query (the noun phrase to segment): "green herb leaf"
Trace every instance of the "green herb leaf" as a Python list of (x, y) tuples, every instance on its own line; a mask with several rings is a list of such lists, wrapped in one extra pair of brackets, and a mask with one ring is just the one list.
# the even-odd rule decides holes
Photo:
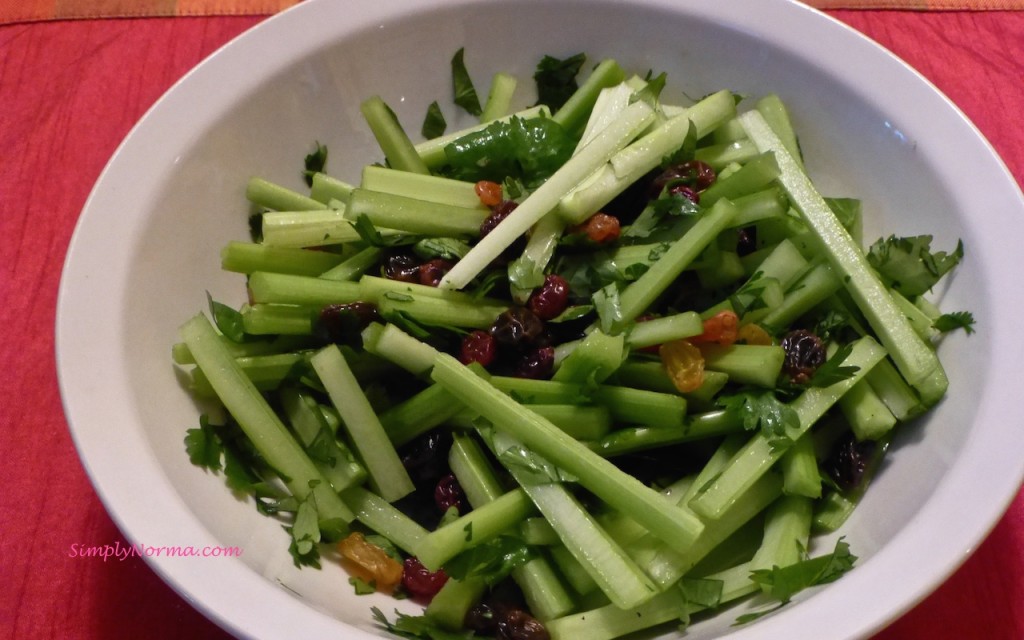
[(375, 226), (366, 214), (359, 214), (353, 224), (353, 227), (363, 241), (374, 247), (383, 248), (391, 247), (409, 243), (410, 239), (406, 236), (396, 235), (386, 237), (382, 236)]
[(539, 185), (567, 161), (575, 149), (575, 141), (558, 123), (549, 118), (525, 119), (514, 117), (507, 121), (495, 121), (484, 128), (467, 134), (448, 144), (444, 149), (453, 178), (471, 182), (483, 180), (502, 182), (511, 177), (521, 181), (528, 189)]
[(381, 610), (376, 607), (371, 607), (373, 618), (389, 632), (403, 638), (422, 640), (468, 640), (474, 636), (473, 631), (451, 632), (441, 627), (432, 619), (426, 616), (411, 616), (395, 610), (396, 618), (394, 623), (389, 622)]
[(784, 446), (790, 444), (786, 429), (790, 428), (794, 429), (799, 428), (799, 417), (795, 410), (779, 400), (771, 390), (764, 391), (748, 391), (720, 397), (717, 404), (742, 420), (743, 427), (747, 430), (760, 430), (768, 440), (776, 446)]
[(964, 254), (962, 241), (958, 242), (957, 246), (952, 253), (930, 251), (931, 234), (910, 237), (901, 237), (891, 236), (884, 240), (878, 240), (870, 247), (867, 258), (872, 267), (876, 270), (886, 284), (906, 297), (913, 297), (926, 293), (947, 273), (959, 263)]
[(355, 576), (351, 576), (348, 580), (349, 584), (354, 587), (354, 593), (357, 595), (368, 595), (376, 592), (376, 586), (374, 582), (367, 582)]
[(244, 323), (240, 312), (222, 303), (215, 301), (207, 291), (207, 298), (211, 315), (219, 331), (226, 337), (233, 342), (240, 343), (245, 341)]
[(968, 334), (974, 333), (974, 328), (975, 320), (971, 312), (967, 311), (958, 311), (944, 314), (935, 319), (933, 326), (939, 331), (945, 333), (957, 329), (962, 329)]
[(419, 257), (424, 260), (429, 260), (437, 258), (456, 261), (466, 255), (470, 251), (470, 246), (463, 241), (455, 238), (431, 237), (427, 237), (416, 242), (412, 247), (413, 252)]
[(751, 571), (751, 577), (753, 581), (768, 589), (769, 594), (783, 603), (789, 602), (793, 595), (806, 588), (829, 583), (834, 581), (853, 568), (857, 558), (850, 551), (849, 544), (841, 537), (832, 552), (826, 555), (801, 561), (785, 567)]
[(664, 71), (657, 76), (648, 79), (644, 88), (634, 93), (629, 102), (643, 101), (647, 103), (653, 108), (657, 108), (660, 95), (665, 86), (667, 78), (667, 74)]
[(765, 277), (762, 271), (756, 271), (746, 282), (729, 297), (729, 301), (734, 311), (741, 317), (754, 310), (765, 308), (767, 304), (763, 296), (770, 282), (777, 279)]
[(847, 379), (859, 371), (859, 367), (842, 365), (852, 352), (852, 343), (847, 343), (839, 348), (829, 359), (816, 370), (808, 382), (810, 387), (827, 387)]
[(497, 584), (516, 568), (537, 556), (521, 539), (503, 534), (492, 540), (466, 550), (449, 560), (444, 566), (445, 573), (451, 578), (459, 581), (474, 577), (480, 578), (488, 585)]
[(213, 471), (219, 471), (221, 467), (221, 458), (223, 450), (220, 439), (213, 428), (209, 423), (208, 416), (204, 413), (200, 418), (200, 427), (187, 430), (184, 442), (191, 464)]
[(576, 77), (587, 58), (584, 53), (578, 53), (566, 59), (559, 59), (546, 54), (538, 64), (533, 77), (536, 83), (538, 99), (537, 104), (547, 105), (552, 111), (559, 110), (578, 88)]
[(464, 48), (460, 48), (455, 54), (451, 61), (452, 79), (453, 77), (454, 102), (472, 115), (477, 116), (481, 115), (482, 111), (479, 99), (471, 78), (464, 63)]
[(305, 169), (302, 174), (307, 186), (312, 186), (313, 176), (316, 173), (323, 172), (328, 158), (328, 150), (326, 146), (317, 141), (315, 150), (309, 154), (305, 156), (304, 163)]
[(444, 134), (447, 127), (447, 123), (437, 101), (433, 101), (428, 107), (421, 129), (421, 135), (428, 140), (436, 138)]

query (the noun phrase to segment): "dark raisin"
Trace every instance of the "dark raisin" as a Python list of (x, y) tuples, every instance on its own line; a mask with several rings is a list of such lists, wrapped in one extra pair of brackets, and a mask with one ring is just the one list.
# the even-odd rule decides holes
[(806, 384), (817, 369), (825, 362), (827, 357), (824, 343), (817, 335), (810, 331), (801, 329), (788, 332), (783, 338), (781, 343), (785, 353), (783, 370), (790, 376), (794, 383), (801, 384)]
[(496, 339), (489, 333), (482, 330), (475, 330), (464, 337), (460, 345), (459, 358), (464, 365), (476, 362), (485, 367), (489, 366), (494, 362), (497, 352)]
[(528, 302), (529, 309), (539, 318), (543, 320), (549, 320), (558, 316), (567, 308), (569, 299), (570, 289), (569, 284), (562, 276), (555, 274), (550, 274), (545, 277), (543, 285), (532, 294)]
[(650, 198), (658, 197), (666, 185), (686, 185), (698, 192), (702, 191), (715, 182), (717, 175), (711, 166), (701, 161), (693, 160), (670, 166), (666, 169), (653, 180), (648, 194)]
[(403, 561), (402, 585), (414, 600), (422, 604), (428, 603), (432, 599), (448, 580), (448, 576), (442, 568), (432, 572), (426, 569), (416, 556), (410, 556)]
[(554, 359), (555, 355), (554, 348), (550, 346), (545, 346), (533, 350), (523, 355), (517, 363), (514, 374), (516, 377), (532, 379), (544, 379), (550, 376), (554, 367)]
[(496, 639), (501, 640), (549, 640), (550, 635), (542, 623), (524, 611), (517, 609), (512, 609), (500, 616), (498, 621)]
[(757, 235), (755, 226), (742, 227), (738, 232), (736, 252), (741, 257), (748, 255), (757, 250)]
[(543, 321), (527, 308), (515, 306), (499, 315), (490, 328), (490, 333), (500, 345), (518, 349), (524, 349), (530, 346), (541, 336), (544, 331)]
[(445, 512), (452, 507), (456, 507), (461, 514), (464, 509), (465, 499), (465, 495), (461, 486), (453, 474), (449, 473), (441, 478), (435, 487), (434, 496), (435, 503), (441, 512)]
[(836, 444), (831, 454), (824, 465), (826, 471), (843, 491), (848, 491), (854, 489), (860, 485), (869, 464), (876, 450), (877, 442), (869, 440), (858, 441), (851, 432)]
[(372, 303), (358, 301), (352, 303), (328, 305), (322, 308), (315, 321), (313, 329), (314, 335), (325, 341), (340, 344), (361, 345), (360, 333), (373, 321), (380, 321), (381, 317), (376, 306)]
[(464, 622), (465, 628), (478, 634), (489, 636), (493, 635), (497, 628), (498, 618), (498, 613), (495, 607), (487, 603), (480, 603), (469, 610), (466, 615)]
[(426, 286), (437, 287), (440, 283), (442, 279), (454, 265), (452, 261), (436, 258), (422, 264), (418, 270), (418, 275), (419, 283)]
[(514, 201), (510, 200), (503, 200), (498, 204), (491, 208), (491, 212), (481, 225), (480, 230), (480, 238), (484, 237), (492, 231), (502, 221), (517, 208), (518, 204)]
[(451, 443), (450, 433), (445, 430), (437, 429), (428, 432), (416, 438), (403, 447), (401, 451), (401, 459), (413, 482), (418, 486), (427, 486), (432, 487), (448, 470), (447, 458)]
[(420, 260), (413, 255), (406, 253), (394, 253), (387, 256), (382, 267), (382, 273), (383, 277), (394, 280), (412, 283), (419, 283), (420, 279), (419, 271), (420, 269)]

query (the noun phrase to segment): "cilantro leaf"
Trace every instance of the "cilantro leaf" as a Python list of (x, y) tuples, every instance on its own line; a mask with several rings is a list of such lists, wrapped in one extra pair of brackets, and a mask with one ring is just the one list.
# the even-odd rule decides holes
[(749, 430), (760, 430), (771, 443), (782, 446), (791, 443), (786, 430), (799, 428), (799, 417), (795, 410), (779, 400), (771, 389), (764, 391), (746, 391), (720, 397), (717, 404), (741, 419), (744, 429)]
[(464, 63), (464, 48), (460, 48), (453, 57), (451, 62), (454, 102), (472, 115), (479, 116), (482, 112), (480, 102), (471, 78)]
[(432, 139), (443, 135), (447, 127), (447, 123), (437, 101), (433, 101), (428, 107), (421, 129), (421, 135), (426, 139)]
[(374, 582), (368, 582), (352, 575), (348, 580), (349, 584), (354, 587), (354, 593), (357, 595), (368, 595), (376, 592), (376, 586)]
[(779, 599), (783, 604), (790, 601), (793, 595), (806, 588), (831, 583), (853, 568), (857, 557), (850, 552), (849, 544), (841, 537), (832, 552), (826, 555), (804, 560), (782, 568), (776, 566), (771, 569), (756, 570), (751, 572), (751, 580), (766, 588), (770, 596)]
[(944, 314), (935, 319), (933, 326), (939, 331), (945, 333), (960, 328), (968, 334), (974, 333), (974, 326), (975, 320), (971, 312), (967, 311), (958, 311)]
[(245, 341), (245, 337), (244, 325), (241, 313), (225, 304), (215, 301), (209, 292), (207, 292), (207, 298), (211, 315), (219, 331), (226, 337), (233, 342), (240, 343)]
[(318, 141), (315, 141), (316, 149), (304, 157), (304, 165), (305, 169), (302, 174), (307, 186), (312, 186), (313, 178), (313, 174), (324, 171), (328, 155), (328, 149)]
[(487, 585), (495, 585), (506, 577), (517, 567), (522, 565), (536, 557), (536, 553), (518, 537), (503, 535), (485, 543), (469, 548), (445, 563), (444, 570), (449, 577), (456, 580), (464, 580), (471, 577), (481, 578)]
[(578, 88), (576, 78), (587, 57), (584, 53), (578, 53), (565, 59), (559, 59), (546, 54), (538, 64), (533, 77), (536, 83), (538, 99), (538, 104), (546, 105), (553, 111), (562, 107)]
[(200, 427), (187, 430), (184, 441), (191, 464), (213, 471), (221, 470), (221, 457), (224, 449), (219, 438), (214, 429), (210, 424), (207, 415), (200, 415)]
[(657, 107), (659, 97), (666, 84), (667, 74), (664, 71), (657, 76), (649, 79), (643, 89), (634, 93), (629, 102), (642, 101), (647, 102), (652, 108)]
[(685, 602), (688, 606), (682, 608), (682, 613), (680, 617), (680, 630), (684, 631), (690, 622), (690, 610), (712, 609), (720, 605), (724, 584), (722, 580), (703, 578), (690, 578), (684, 577), (679, 581), (678, 586)]
[(402, 244), (406, 244), (410, 241), (408, 237), (400, 235), (394, 235), (385, 238), (378, 230), (370, 219), (366, 214), (359, 214), (353, 224), (353, 228), (359, 235), (362, 240), (373, 247), (383, 248), (396, 246)]
[(375, 620), (389, 632), (403, 638), (427, 640), (468, 640), (474, 636), (473, 631), (455, 632), (448, 631), (437, 624), (433, 619), (426, 616), (411, 616), (395, 610), (396, 618), (394, 623), (388, 621), (384, 613), (378, 607), (371, 607), (371, 611)]
[(810, 387), (827, 387), (851, 377), (859, 370), (858, 366), (841, 365), (853, 351), (852, 343), (847, 343), (841, 347), (824, 363), (815, 371), (808, 382)]
[(766, 277), (762, 271), (757, 271), (727, 299), (736, 313), (740, 318), (749, 312), (768, 307), (767, 303), (763, 297), (771, 281), (778, 282), (776, 278)]
[(429, 260), (437, 258), (456, 261), (466, 255), (470, 251), (470, 246), (463, 241), (455, 238), (435, 237), (428, 237), (417, 241), (412, 247), (413, 252), (419, 257), (424, 260)]
[(948, 272), (958, 264), (964, 255), (963, 244), (960, 240), (952, 253), (930, 251), (931, 234), (909, 237), (898, 237), (894, 236), (876, 241), (870, 248), (866, 258), (886, 284), (905, 296), (912, 297), (926, 293)]
[(510, 178), (521, 180), (528, 189), (542, 183), (572, 155), (576, 143), (562, 126), (550, 118), (525, 119), (514, 117), (507, 121), (495, 121), (480, 130), (469, 133), (448, 144), (445, 148), (445, 154), (452, 171), (451, 177), (472, 182), (483, 180), (502, 182)]

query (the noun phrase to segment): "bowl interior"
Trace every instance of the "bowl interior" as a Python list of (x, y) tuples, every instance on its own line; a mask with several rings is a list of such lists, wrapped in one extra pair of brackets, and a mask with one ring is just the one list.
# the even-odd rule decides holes
[(866, 606), (863, 614), (838, 617), (832, 637), (854, 637), (869, 632), (911, 605), (953, 569), (997, 517), (1020, 481), (1021, 464), (1008, 458), (989, 462), (999, 476), (992, 501), (969, 507), (950, 539), (910, 576), (915, 540), (951, 497), (978, 489), (972, 466), (998, 438), (1022, 438), (999, 431), (1004, 379), (1022, 359), (994, 348), (1004, 331), (1002, 318), (1022, 310), (1021, 295), (1000, 287), (1011, 247), (992, 225), (1020, 226), (1020, 192), (973, 128), (926, 83), (876, 46), (821, 15), (792, 2), (594, 1), (412, 2), (400, 10), (361, 0), (348, 3), (309, 0), (230, 44), (178, 84), (139, 125), (112, 161), (85, 209), (63, 281), (58, 334), (62, 386), (72, 430), (97, 489), (130, 540), (146, 544), (239, 546), (245, 551), (240, 559), (151, 558), (153, 564), (184, 596), (239, 635), (289, 636), (297, 629), (340, 632), (342, 621), (377, 635), (368, 607), (394, 608), (389, 598), (355, 597), (342, 571), (328, 562), (322, 571), (294, 569), (282, 528), (227, 492), (222, 480), (191, 466), (183, 449), (184, 430), (196, 425), (199, 409), (180, 385), (168, 353), (179, 325), (206, 306), (206, 294), (235, 305), (244, 301), (244, 279), (219, 270), (219, 251), (226, 242), (248, 238), (244, 185), (255, 175), (301, 190), (302, 158), (317, 140), (330, 148), (327, 172), (355, 183), (362, 166), (381, 157), (357, 107), (368, 95), (381, 94), (410, 132), (417, 132), (429, 102), (441, 101), (451, 130), (471, 121), (452, 107), (449, 62), (456, 49), (465, 46), (467, 66), (482, 94), (497, 70), (520, 77), (517, 103), (526, 107), (534, 98), (531, 73), (543, 53), (562, 57), (584, 51), (592, 62), (611, 56), (631, 71), (668, 71), (669, 94), (681, 100), (726, 88), (751, 97), (776, 92), (789, 104), (812, 175), (826, 195), (860, 197), (866, 212), (866, 237), (933, 234), (935, 247), (949, 249), (962, 237), (969, 255), (947, 287), (935, 294), (946, 310), (970, 309), (980, 323), (977, 335), (951, 334), (940, 347), (951, 381), (951, 394), (931, 416), (903, 429), (885, 469), (843, 533), (860, 559), (860, 568), (834, 585), (801, 596), (809, 601), (747, 628), (732, 628), (733, 615), (692, 626), (687, 638), (768, 636), (783, 625), (802, 624), (793, 637), (814, 637), (813, 616), (838, 613), (841, 599), (868, 584), (888, 570), (905, 581), (885, 604)]

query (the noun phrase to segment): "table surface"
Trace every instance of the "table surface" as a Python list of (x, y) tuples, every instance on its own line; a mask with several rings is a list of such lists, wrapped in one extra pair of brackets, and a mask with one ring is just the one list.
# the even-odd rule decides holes
[[(90, 189), (119, 142), (148, 107), (182, 75), (217, 48), (264, 18), (251, 16), (43, 22), (0, 26), (0, 301), (0, 324), (7, 338), (0, 343), (0, 417), (5, 483), (0, 495), (0, 586), (0, 635), (15, 638), (217, 638), (226, 636), (163, 583), (139, 557), (120, 562), (69, 557), (71, 544), (98, 545), (124, 541), (95, 494), (75, 452), (61, 408), (54, 363), (53, 324), (61, 266), (76, 220)], [(831, 11), (833, 15), (886, 46), (919, 70), (968, 115), (1001, 155), (1020, 184), (1024, 182), (1024, 130), (1018, 121), (1024, 109), (1024, 12)], [(938, 590), (876, 637), (880, 640), (1024, 639), (1024, 496), (1021, 492), (987, 539)]]

